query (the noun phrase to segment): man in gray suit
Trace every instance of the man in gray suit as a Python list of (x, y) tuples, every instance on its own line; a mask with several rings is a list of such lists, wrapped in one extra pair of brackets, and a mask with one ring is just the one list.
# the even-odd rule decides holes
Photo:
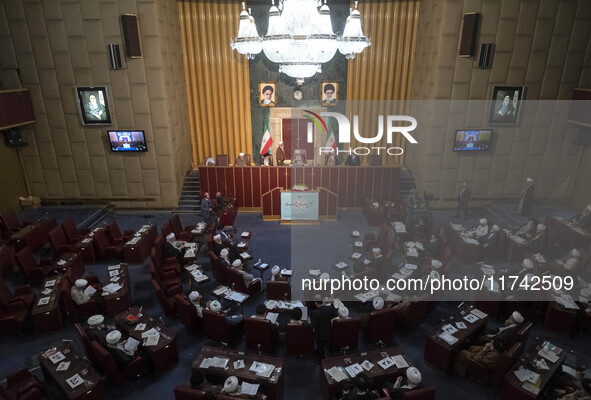
[(203, 198), (201, 202), (201, 207), (202, 213), (204, 220), (208, 226), (213, 222), (212, 209), (212, 205), (210, 200), (210, 196), (208, 192), (204, 192)]
[(464, 180), (462, 188), (458, 196), (458, 205), (457, 212), (455, 217), (459, 217), (461, 214), (463, 212), (466, 219), (468, 219), (468, 206), (471, 196), (471, 190), (469, 186), (469, 182)]

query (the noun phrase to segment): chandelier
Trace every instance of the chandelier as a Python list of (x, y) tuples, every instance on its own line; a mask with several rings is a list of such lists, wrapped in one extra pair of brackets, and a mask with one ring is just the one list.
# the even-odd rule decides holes
[(279, 64), (279, 72), (298, 79), (308, 78), (321, 71), (321, 64), (327, 62), (333, 58), (337, 50), (349, 58), (353, 58), (371, 44), (369, 39), (362, 33), (360, 13), (357, 9), (357, 0), (346, 21), (343, 33), (339, 36), (333, 32), (329, 8), (325, 0), (323, 5), (320, 0), (279, 0), (279, 5), (275, 7), (275, 0), (272, 0), (272, 5), (269, 11), (268, 29), (267, 34), (261, 37), (257, 32), (255, 21), (250, 12), (246, 11), (244, 1), (241, 14), (238, 35), (231, 43), (232, 48), (242, 54), (246, 55), (247, 59), (253, 59), (255, 55), (263, 51), (267, 58), (273, 62)]

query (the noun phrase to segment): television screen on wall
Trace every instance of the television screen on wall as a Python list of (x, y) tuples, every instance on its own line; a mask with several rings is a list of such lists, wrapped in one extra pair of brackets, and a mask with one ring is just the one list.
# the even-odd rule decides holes
[(492, 130), (457, 130), (455, 135), (453, 151), (486, 151), (490, 149), (492, 133)]
[(108, 135), (111, 149), (114, 152), (147, 152), (147, 146), (145, 138), (144, 131), (138, 130), (132, 130), (126, 131), (120, 130), (122, 131), (108, 131)]

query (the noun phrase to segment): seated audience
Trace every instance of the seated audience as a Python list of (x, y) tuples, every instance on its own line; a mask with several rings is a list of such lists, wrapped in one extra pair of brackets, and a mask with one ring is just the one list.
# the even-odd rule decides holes
[(232, 264), (232, 268), (236, 269), (237, 270), (241, 273), (244, 280), (244, 282), (247, 288), (251, 283), (254, 279), (253, 275), (245, 271), (244, 270), (242, 261), (239, 259), (235, 259)]
[(280, 274), (281, 270), (279, 266), (277, 265), (275, 265), (271, 270), (271, 275), (272, 273), (271, 280), (272, 281), (288, 281), (288, 278), (283, 276)]
[(420, 384), (422, 380), (422, 376), (419, 370), (415, 367), (409, 367), (406, 371), (406, 383), (403, 383), (403, 376), (398, 377), (394, 384), (390, 382), (385, 382), (383, 387), (388, 390), (389, 394), (391, 400), (398, 400), (402, 399), (405, 393), (412, 390), (422, 387)]
[(456, 357), (454, 361), (454, 369), (460, 376), (465, 377), (466, 375), (466, 368), (469, 361), (475, 361), (481, 364), (489, 371), (491, 371), (498, 367), (506, 353), (507, 345), (503, 337), (497, 336), (491, 341), (482, 346), (471, 346), (467, 349), (461, 351)]
[(372, 400), (378, 398), (375, 393), (371, 392), (371, 382), (369, 377), (366, 373), (362, 372), (353, 378), (353, 385), (346, 386), (343, 390), (341, 400)]
[(382, 310), (385, 304), (383, 298), (379, 297), (375, 297), (372, 302), (367, 302), (363, 303), (360, 307), (358, 316), (360, 320), (360, 325), (362, 329), (366, 328), (370, 318), (372, 312)]
[(214, 400), (218, 397), (221, 392), (221, 388), (217, 385), (213, 385), (207, 381), (205, 375), (203, 371), (199, 369), (194, 369), (191, 376), (190, 380), (190, 384), (191, 388), (205, 392), (206, 400)]
[(235, 162), (235, 166), (238, 167), (245, 167), (249, 166), (248, 160), (246, 158), (244, 153), (239, 153), (239, 155)]
[(573, 273), (577, 271), (579, 267), (580, 261), (580, 252), (576, 249), (572, 249), (567, 255), (560, 260), (556, 260), (558, 264), (562, 266), (563, 271), (569, 273)]
[(514, 234), (528, 240), (532, 238), (536, 231), (536, 226), (538, 223), (537, 219), (532, 217), (533, 218), (529, 218), (527, 224), (524, 225), (519, 228)]
[(176, 258), (180, 265), (184, 262), (184, 254), (186, 250), (183, 242), (177, 241), (174, 233), (171, 233), (166, 236), (166, 242), (164, 248), (165, 257), (167, 258), (172, 257)]
[(226, 248), (225, 248), (220, 251), (219, 260), (223, 268), (227, 268), (231, 267), (232, 263), (232, 262), (229, 257), (229, 250)]
[(290, 315), (291, 315), (291, 319), (288, 324), (295, 325), (305, 325), (305, 326), (309, 325), (309, 321), (302, 321), (303, 313), (301, 308), (294, 308), (293, 310), (292, 308)]
[(546, 241), (546, 226), (543, 224), (538, 224), (536, 231), (529, 243), (533, 250), (537, 252), (541, 252), (545, 249)]
[(70, 290), (70, 294), (73, 301), (78, 305), (84, 304), (91, 300), (92, 297), (85, 293), (85, 291), (88, 286), (88, 281), (85, 279), (78, 279), (75, 281), (75, 285), (72, 286)]
[(488, 226), (488, 222), (486, 218), (481, 218), (479, 221), (479, 225), (471, 231), (476, 239), (479, 239), (484, 237), (488, 234), (489, 230)]
[(135, 360), (135, 355), (137, 351), (137, 345), (132, 349), (126, 349), (125, 346), (128, 340), (121, 340), (122, 338), (121, 332), (117, 330), (113, 330), (106, 335), (106, 339), (107, 345), (106, 350), (112, 355), (115, 362), (117, 366), (120, 370), (124, 370), (128, 364)]
[(203, 308), (201, 304), (203, 297), (198, 291), (193, 291), (189, 293), (189, 299), (191, 303), (195, 306), (197, 313), (197, 314), (201, 319), (203, 316)]
[(578, 214), (574, 216), (571, 220), (571, 222), (575, 223), (577, 226), (589, 232), (591, 232), (591, 204), (586, 206), (583, 210), (581, 214)]
[(499, 241), (499, 235), (500, 229), (498, 225), (493, 225), (489, 233), (479, 239), (483, 249), (496, 247)]

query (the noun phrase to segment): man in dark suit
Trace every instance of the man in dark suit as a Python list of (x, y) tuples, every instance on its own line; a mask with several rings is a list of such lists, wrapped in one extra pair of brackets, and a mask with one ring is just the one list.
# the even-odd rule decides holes
[(526, 178), (526, 186), (522, 192), (522, 196), (518, 205), (517, 213), (523, 216), (528, 216), (530, 215), (533, 203), (534, 191), (534, 181), (530, 178)]
[(317, 349), (316, 354), (316, 361), (318, 362), (325, 357), (325, 348), (329, 343), (332, 337), (332, 322), (338, 315), (337, 311), (327, 298), (323, 300), (317, 297), (315, 300), (316, 310), (312, 313), (311, 320), (311, 325), (315, 333)]
[(457, 211), (455, 216), (457, 217), (461, 216), (462, 212), (464, 213), (464, 217), (467, 219), (469, 218), (468, 213), (468, 207), (471, 196), (471, 190), (469, 186), (469, 182), (464, 180), (462, 188), (458, 196), (458, 206)]
[(213, 222), (212, 207), (210, 196), (208, 192), (203, 193), (203, 198), (200, 205), (201, 207), (202, 213), (204, 220), (208, 226)]
[(345, 165), (348, 166), (360, 166), (360, 157), (353, 152), (346, 158)]
[(533, 250), (537, 252), (541, 252), (545, 249), (546, 243), (546, 226), (543, 224), (538, 224), (536, 232), (533, 238), (531, 239), (529, 243)]

